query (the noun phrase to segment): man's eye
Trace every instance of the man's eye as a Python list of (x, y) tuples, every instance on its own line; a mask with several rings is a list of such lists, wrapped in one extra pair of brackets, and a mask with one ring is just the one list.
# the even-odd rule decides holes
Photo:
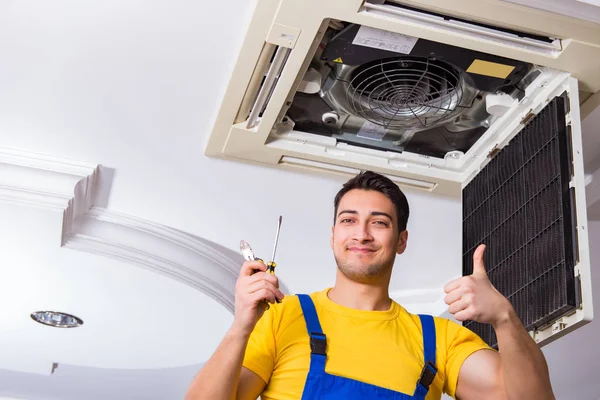
[(379, 224), (384, 226), (388, 226), (389, 224), (385, 221), (375, 221), (376, 224)]
[(352, 222), (352, 220), (347, 218), (343, 219), (339, 222), (345, 223), (350, 222)]

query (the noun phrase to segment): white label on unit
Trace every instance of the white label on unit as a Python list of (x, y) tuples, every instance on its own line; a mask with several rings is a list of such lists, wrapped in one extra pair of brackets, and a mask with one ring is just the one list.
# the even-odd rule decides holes
[(373, 123), (369, 121), (365, 121), (358, 132), (357, 137), (381, 141), (385, 135), (388, 131), (388, 129), (382, 126)]
[(417, 42), (418, 38), (366, 26), (361, 26), (358, 31), (352, 43), (358, 45), (379, 49), (387, 50), (404, 54), (410, 54), (410, 53)]

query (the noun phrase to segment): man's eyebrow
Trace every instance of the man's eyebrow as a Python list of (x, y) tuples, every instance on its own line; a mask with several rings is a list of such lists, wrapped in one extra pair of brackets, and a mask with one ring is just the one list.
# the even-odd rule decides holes
[[(378, 211), (374, 211), (370, 213), (373, 216), (383, 216), (387, 217), (390, 221), (393, 221), (393, 219), (390, 214), (383, 212)], [(343, 210), (338, 213), (338, 217), (343, 214), (345, 213), (352, 214), (357, 214), (359, 213), (355, 210)]]
[(343, 210), (338, 213), (338, 217), (342, 214), (346, 213), (353, 214), (357, 214), (359, 213), (355, 210)]
[(383, 212), (373, 211), (372, 213), (371, 211), (371, 215), (376, 216), (383, 216), (387, 217), (390, 221), (393, 221), (392, 216), (387, 213)]

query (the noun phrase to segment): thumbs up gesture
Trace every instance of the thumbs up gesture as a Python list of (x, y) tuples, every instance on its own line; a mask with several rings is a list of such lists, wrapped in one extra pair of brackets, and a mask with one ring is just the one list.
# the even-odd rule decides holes
[(501, 323), (509, 319), (510, 313), (514, 311), (511, 304), (491, 283), (488, 278), (483, 261), (483, 256), (485, 249), (485, 245), (480, 245), (475, 251), (473, 257), (473, 271), (472, 275), (460, 277), (452, 281), (445, 285), (444, 290), (446, 294), (445, 299), (445, 303), (449, 306), (448, 310), (458, 321), (473, 320), (482, 323), (491, 323), (495, 328)]

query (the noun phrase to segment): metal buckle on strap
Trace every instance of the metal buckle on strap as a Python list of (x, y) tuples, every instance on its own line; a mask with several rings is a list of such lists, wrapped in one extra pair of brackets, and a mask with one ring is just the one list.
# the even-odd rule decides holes
[(420, 377), (418, 382), (426, 388), (430, 388), (429, 387), (433, 381), (437, 372), (437, 370), (435, 366), (431, 361), (427, 361), (427, 362), (424, 366)]
[(324, 333), (316, 332), (310, 332), (310, 343), (311, 353), (313, 354), (326, 355), (326, 336)]

